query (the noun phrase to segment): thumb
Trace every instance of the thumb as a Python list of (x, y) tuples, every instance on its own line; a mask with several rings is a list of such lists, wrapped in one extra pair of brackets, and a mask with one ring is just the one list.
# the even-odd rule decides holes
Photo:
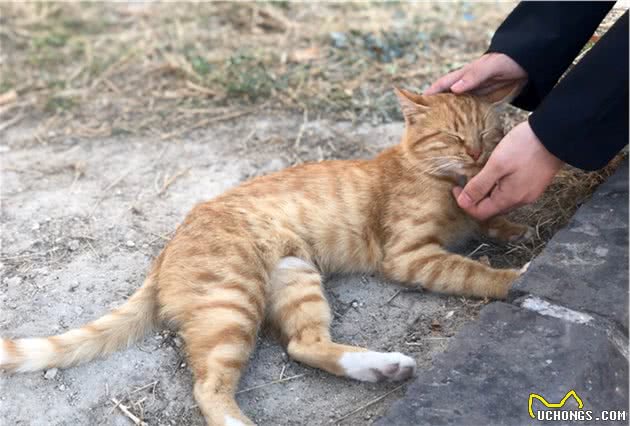
[(484, 64), (476, 63), (469, 68), (461, 77), (461, 78), (450, 87), (451, 91), (455, 93), (463, 93), (475, 89), (492, 76), (492, 71), (486, 66), (481, 66)]
[(502, 177), (498, 172), (491, 164), (487, 164), (476, 176), (472, 178), (464, 188), (457, 196), (458, 205), (465, 210), (473, 207), (490, 194), (497, 182)]

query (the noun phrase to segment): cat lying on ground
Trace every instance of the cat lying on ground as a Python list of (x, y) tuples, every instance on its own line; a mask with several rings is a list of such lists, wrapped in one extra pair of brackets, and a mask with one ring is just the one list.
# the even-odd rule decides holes
[(515, 269), (497, 269), (447, 251), (443, 248), (471, 230), (480, 230), (492, 237), (511, 241), (525, 236), (529, 228), (499, 217), (478, 224), (459, 209), (450, 192), (454, 185), (477, 174), (503, 135), (493, 105), (506, 100), (508, 89), (479, 98), (467, 95), (439, 94), (428, 97), (397, 89), (406, 127), (402, 141), (371, 160), (328, 161), (298, 166), (252, 180), (194, 208), (155, 261), (143, 286), (120, 308), (86, 325), (54, 337), (0, 340), (0, 368), (22, 372), (75, 365), (130, 345), (162, 321), (174, 324), (184, 338), (195, 381), (194, 395), (208, 425), (233, 425), (253, 424), (236, 405), (234, 395), (242, 371), (256, 340), (257, 331), (264, 319), (273, 327), (291, 358), (331, 373), (363, 381), (404, 380), (415, 373), (415, 360), (400, 353), (383, 353), (332, 342), (329, 331), (331, 313), (320, 283), (323, 272), (381, 273), (383, 277), (410, 287), (473, 297), (505, 298), (511, 284), (521, 273)]

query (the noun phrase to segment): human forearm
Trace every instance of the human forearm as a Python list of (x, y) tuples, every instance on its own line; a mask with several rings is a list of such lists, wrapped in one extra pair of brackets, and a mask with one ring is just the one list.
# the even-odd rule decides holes
[(532, 129), (546, 148), (557, 157), (578, 168), (593, 170), (603, 167), (618, 152), (628, 143), (628, 12), (626, 12), (565, 77), (543, 101), (529, 119)]
[(530, 110), (535, 108), (553, 87), (591, 36), (601, 21), (614, 4), (614, 2), (521, 2), (500, 26), (493, 37), (488, 51), (506, 54), (520, 65), (528, 74), (528, 83), (519, 96), (513, 103), (519, 107)]

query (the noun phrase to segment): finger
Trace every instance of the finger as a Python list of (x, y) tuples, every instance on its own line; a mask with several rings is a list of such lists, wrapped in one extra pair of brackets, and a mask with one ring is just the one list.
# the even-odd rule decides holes
[(490, 195), (471, 208), (466, 210), (468, 214), (480, 220), (485, 220), (499, 214), (504, 214), (525, 204), (521, 201), (518, 201), (520, 197), (514, 197), (514, 181), (512, 183), (509, 175), (502, 180), (500, 185), (495, 186)]
[(458, 196), (457, 199), (458, 204), (462, 209), (467, 210), (478, 204), (481, 200), (488, 196), (499, 180), (502, 176), (494, 166), (489, 161), (484, 168), (475, 176), (471, 179)]
[(469, 92), (474, 95), (481, 96), (487, 95), (496, 91), (497, 90), (507, 86), (513, 83), (513, 81), (495, 81), (489, 80), (481, 87), (479, 87)]
[(470, 215), (480, 221), (486, 220), (492, 217), (505, 212), (509, 210), (509, 201), (505, 200), (501, 197), (490, 196), (485, 198), (475, 205), (464, 210)]
[(450, 87), (451, 91), (455, 93), (461, 93), (469, 91), (476, 88), (490, 78), (494, 72), (491, 67), (485, 66), (483, 62), (476, 62), (471, 65), (461, 77), (461, 78)]
[(465, 71), (463, 68), (447, 74), (439, 79), (430, 86), (423, 94), (430, 95), (446, 91), (457, 81), (461, 78)]

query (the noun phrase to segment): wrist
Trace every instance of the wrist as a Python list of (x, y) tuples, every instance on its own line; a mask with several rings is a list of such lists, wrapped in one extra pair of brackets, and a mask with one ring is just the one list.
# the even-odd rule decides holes
[(556, 172), (560, 170), (564, 166), (565, 162), (556, 156), (550, 151), (547, 148), (543, 142), (538, 136), (530, 124), (529, 120), (525, 121), (522, 124), (527, 135), (527, 139), (536, 146), (536, 150), (540, 153), (539, 155), (544, 161), (546, 166)]

